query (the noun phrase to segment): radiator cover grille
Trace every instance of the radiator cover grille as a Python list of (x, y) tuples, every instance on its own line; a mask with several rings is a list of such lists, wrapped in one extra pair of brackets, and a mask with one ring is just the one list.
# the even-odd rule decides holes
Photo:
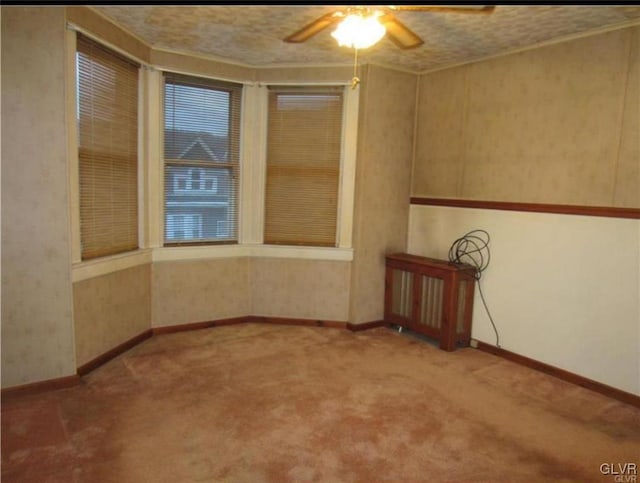
[(385, 321), (409, 328), (438, 339), (441, 347), (446, 350), (454, 350), (457, 344), (468, 345), (470, 340), (472, 310), (475, 280), (475, 268), (469, 265), (451, 263), (446, 261), (405, 254), (387, 255), (386, 265)]

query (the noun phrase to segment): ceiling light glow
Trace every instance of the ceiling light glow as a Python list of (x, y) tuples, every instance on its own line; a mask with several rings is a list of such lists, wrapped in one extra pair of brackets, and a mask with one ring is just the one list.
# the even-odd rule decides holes
[(379, 12), (375, 12), (367, 17), (359, 13), (350, 14), (342, 21), (331, 35), (337, 40), (339, 45), (359, 49), (364, 49), (370, 47), (379, 41), (385, 35), (386, 31), (385, 27), (379, 22), (378, 17), (382, 14)]

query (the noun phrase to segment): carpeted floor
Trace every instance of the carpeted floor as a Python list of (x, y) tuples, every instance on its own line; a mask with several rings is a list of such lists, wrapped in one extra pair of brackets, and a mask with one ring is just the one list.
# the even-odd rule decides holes
[(83, 378), (81, 386), (42, 395), (11, 399), (2, 404), (2, 482), (136, 482), (253, 482), (318, 481), (322, 482), (559, 481), (615, 481), (615, 475), (601, 475), (601, 464), (640, 463), (640, 409), (473, 349), (461, 349), (449, 354), (413, 337), (382, 328), (353, 334), (347, 330), (259, 324), (243, 324), (153, 337)]

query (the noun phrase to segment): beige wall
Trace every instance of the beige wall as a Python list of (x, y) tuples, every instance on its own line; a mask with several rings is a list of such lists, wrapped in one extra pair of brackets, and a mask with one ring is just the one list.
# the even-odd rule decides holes
[(73, 283), (76, 359), (78, 367), (86, 363), (147, 330), (151, 328), (151, 266), (146, 264)]
[[(413, 196), (640, 208), (640, 27), (631, 27), (420, 76), (412, 189)], [(452, 242), (472, 229), (486, 229), (491, 235), (491, 261), (481, 283), (500, 335), (500, 347), (635, 394), (640, 394), (640, 223), (636, 220), (413, 205), (410, 210), (408, 252), (444, 259)], [(491, 345), (496, 341), (491, 324), (476, 291), (472, 336)]]
[[(502, 348), (640, 396), (640, 237), (640, 220), (428, 206), (413, 205), (411, 209), (408, 251), (420, 255), (446, 259), (449, 248), (453, 241), (473, 229), (482, 228), (490, 233), (491, 260), (481, 279), (482, 289), (499, 333)], [(496, 343), (495, 334), (476, 289), (473, 318), (472, 337), (492, 345)]]
[(240, 82), (254, 80), (256, 75), (255, 69), (245, 66), (214, 61), (208, 58), (192, 56), (179, 53), (152, 49), (151, 54), (151, 63), (160, 68), (196, 75), (211, 76), (221, 79)]
[(617, 206), (640, 207), (640, 27), (631, 28), (628, 70), (625, 101), (620, 138), (620, 147), (616, 170), (615, 187), (614, 191), (615, 195), (613, 204)]
[(389, 252), (405, 250), (409, 204), (410, 172), (412, 158), (416, 84), (417, 76), (374, 66), (366, 66), (360, 87), (360, 102), (354, 224), (354, 258), (352, 270), (350, 320), (353, 324), (382, 320), (384, 309), (384, 255)]
[(2, 386), (6, 387), (75, 374), (74, 341), (73, 336), (66, 159), (64, 25), (64, 9), (2, 7), (2, 182)]
[(347, 321), (350, 262), (265, 258), (242, 257), (240, 258), (158, 262), (152, 265), (152, 326), (157, 327), (240, 317), (251, 315)]
[(633, 27), (540, 48), (421, 76), (418, 109), (416, 154), (413, 169), (412, 196), (458, 198), (484, 200), (632, 207), (640, 207), (640, 139), (638, 132), (640, 109), (639, 53), (640, 27)]
[(256, 72), (256, 80), (260, 82), (272, 83), (277, 82), (336, 82), (345, 83), (350, 81), (353, 75), (351, 67), (303, 67), (295, 68), (291, 67), (289, 68), (259, 68)]
[(350, 268), (351, 262), (268, 258), (252, 258), (250, 274), (251, 300), (251, 315), (342, 321), (348, 321)]
[(157, 327), (238, 317), (249, 315), (250, 301), (249, 278), (249, 258), (228, 258), (181, 261), (157, 262), (152, 265), (152, 326)]

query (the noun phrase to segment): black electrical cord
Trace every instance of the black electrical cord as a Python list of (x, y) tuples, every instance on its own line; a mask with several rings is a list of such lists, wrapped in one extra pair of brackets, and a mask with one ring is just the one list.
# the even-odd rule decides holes
[(481, 229), (471, 231), (454, 241), (450, 247), (448, 256), (451, 263), (464, 263), (472, 265), (476, 268), (476, 272), (475, 277), (478, 283), (479, 293), (484, 306), (496, 336), (496, 347), (500, 348), (498, 331), (488, 307), (483, 293), (480, 281), (483, 273), (489, 265), (490, 259), (490, 254), (489, 247), (490, 237), (488, 232)]

